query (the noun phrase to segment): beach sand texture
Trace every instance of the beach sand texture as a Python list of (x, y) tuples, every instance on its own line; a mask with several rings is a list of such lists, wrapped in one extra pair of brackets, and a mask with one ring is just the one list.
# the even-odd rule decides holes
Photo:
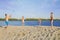
[(20, 26), (12, 27), (14, 26), (10, 26), (6, 28), (2, 27), (0, 27), (0, 40), (60, 40), (60, 28), (56, 27), (52, 27), (54, 28), (52, 30), (51, 27), (47, 26), (43, 26), (39, 27), (40, 26), (37, 27), (29, 26), (25, 26), (21, 27), (23, 26), (18, 27)]

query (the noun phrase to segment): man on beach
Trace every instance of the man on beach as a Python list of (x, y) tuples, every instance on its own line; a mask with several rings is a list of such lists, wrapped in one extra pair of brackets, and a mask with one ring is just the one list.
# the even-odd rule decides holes
[(5, 15), (5, 22), (8, 27), (8, 21), (11, 16), (6, 14)]
[(53, 12), (51, 12), (50, 18), (51, 26), (53, 26)]

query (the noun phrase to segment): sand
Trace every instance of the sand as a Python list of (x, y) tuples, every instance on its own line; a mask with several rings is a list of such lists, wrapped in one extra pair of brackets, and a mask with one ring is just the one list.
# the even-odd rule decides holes
[(0, 40), (60, 40), (60, 28), (59, 27), (55, 27), (55, 25), (51, 30), (51, 27), (49, 26), (40, 26), (42, 27), (38, 26), (37, 27), (35, 26), (36, 27), (32, 26), (22, 26), (24, 27), (20, 26), (8, 26), (7, 28), (1, 27), (0, 28)]

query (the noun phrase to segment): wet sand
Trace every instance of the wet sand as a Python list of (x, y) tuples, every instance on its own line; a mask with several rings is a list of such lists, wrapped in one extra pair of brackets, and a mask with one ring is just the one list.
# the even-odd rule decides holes
[(60, 27), (54, 27), (56, 26), (52, 27), (52, 30), (50, 26), (36, 26), (38, 27), (34, 26), (36, 27), (32, 26), (8, 26), (7, 28), (1, 27), (0, 28), (0, 40), (60, 40)]

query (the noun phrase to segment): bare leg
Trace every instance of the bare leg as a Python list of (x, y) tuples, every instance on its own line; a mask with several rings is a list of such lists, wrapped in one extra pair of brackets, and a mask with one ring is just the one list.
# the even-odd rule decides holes
[(22, 26), (24, 26), (24, 23), (22, 23)]
[(51, 27), (53, 27), (53, 19), (51, 22)]
[(53, 19), (51, 22), (51, 28), (53, 31)]

